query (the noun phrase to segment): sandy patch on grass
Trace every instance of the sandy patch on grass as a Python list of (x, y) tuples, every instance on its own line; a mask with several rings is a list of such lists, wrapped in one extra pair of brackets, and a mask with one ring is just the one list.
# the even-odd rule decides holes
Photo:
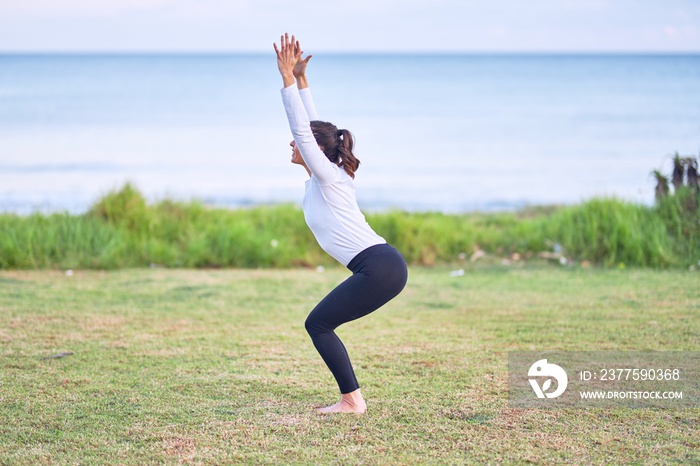
[(163, 357), (167, 357), (182, 356), (187, 354), (187, 350), (183, 348), (160, 348), (158, 349), (148, 350), (136, 353), (136, 355), (141, 356)]
[(182, 436), (174, 436), (163, 439), (163, 446), (165, 453), (169, 456), (177, 457), (181, 460), (193, 460), (197, 454), (197, 441), (191, 438)]
[(112, 330), (124, 326), (126, 321), (123, 317), (113, 316), (100, 316), (90, 318), (80, 323), (81, 328), (86, 331), (91, 332), (108, 330)]

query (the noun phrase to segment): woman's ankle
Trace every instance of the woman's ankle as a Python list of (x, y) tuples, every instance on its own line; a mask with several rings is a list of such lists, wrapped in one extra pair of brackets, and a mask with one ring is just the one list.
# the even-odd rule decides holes
[(358, 389), (349, 393), (343, 393), (342, 396), (343, 401), (344, 401), (351, 405), (364, 404), (365, 401), (359, 388)]
[(342, 394), (342, 400), (352, 406), (365, 407), (365, 402), (363, 398), (359, 388), (352, 392), (346, 394)]

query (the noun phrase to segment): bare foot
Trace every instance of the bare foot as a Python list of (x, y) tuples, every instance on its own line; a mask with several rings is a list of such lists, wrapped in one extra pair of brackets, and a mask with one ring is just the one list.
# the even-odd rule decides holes
[(317, 411), (322, 414), (333, 413), (354, 413), (361, 414), (366, 411), (366, 404), (361, 394), (359, 389), (358, 389), (350, 393), (342, 395), (341, 401), (333, 405), (323, 408), (318, 409)]

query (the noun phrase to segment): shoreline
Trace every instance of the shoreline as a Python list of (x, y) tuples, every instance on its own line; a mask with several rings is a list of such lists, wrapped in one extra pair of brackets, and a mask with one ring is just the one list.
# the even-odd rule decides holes
[[(602, 195), (571, 202), (559, 202), (543, 203), (520, 201), (495, 200), (478, 202), (457, 202), (446, 205), (433, 204), (378, 202), (371, 203), (358, 201), (361, 209), (365, 214), (384, 214), (394, 212), (404, 212), (410, 214), (439, 214), (453, 216), (513, 214), (530, 214), (534, 212), (550, 211), (562, 208), (576, 206), (598, 199), (609, 199), (644, 207), (652, 207), (654, 203), (634, 201), (613, 195)], [(301, 200), (254, 200), (245, 198), (221, 200), (204, 197), (192, 197), (167, 195), (165, 196), (145, 196), (146, 202), (151, 205), (167, 202), (189, 204), (199, 204), (209, 209), (221, 209), (231, 211), (290, 206), (301, 209)], [(42, 215), (65, 214), (76, 216), (85, 215), (106, 193), (90, 202), (81, 201), (54, 206), (40, 203), (16, 202), (0, 202), (0, 215), (11, 215), (26, 216), (38, 214)]]

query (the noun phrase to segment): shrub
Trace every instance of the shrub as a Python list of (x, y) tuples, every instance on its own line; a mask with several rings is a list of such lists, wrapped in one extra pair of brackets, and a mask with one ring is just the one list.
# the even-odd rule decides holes
[[(334, 261), (320, 249), (305, 223), (300, 209), (292, 205), (263, 206), (247, 209), (211, 208), (197, 202), (174, 202), (169, 199), (149, 206), (137, 190), (127, 183), (121, 190), (109, 193), (82, 215), (57, 214), (20, 216), (11, 214), (0, 215), (0, 268), (109, 268), (160, 265), (170, 267), (286, 267), (330, 264)], [(697, 193), (680, 189), (674, 196), (666, 196), (653, 208), (611, 199), (595, 199), (575, 206), (533, 209), (525, 212), (451, 215), (440, 213), (411, 213), (396, 211), (368, 214), (367, 219), (376, 231), (402, 252), (409, 263), (428, 266), (455, 261), (463, 253), (469, 255), (478, 249), (502, 257), (518, 252), (524, 257), (532, 256), (559, 243), (568, 257), (609, 266), (619, 264), (659, 267), (694, 264), (700, 257), (700, 223)]]

